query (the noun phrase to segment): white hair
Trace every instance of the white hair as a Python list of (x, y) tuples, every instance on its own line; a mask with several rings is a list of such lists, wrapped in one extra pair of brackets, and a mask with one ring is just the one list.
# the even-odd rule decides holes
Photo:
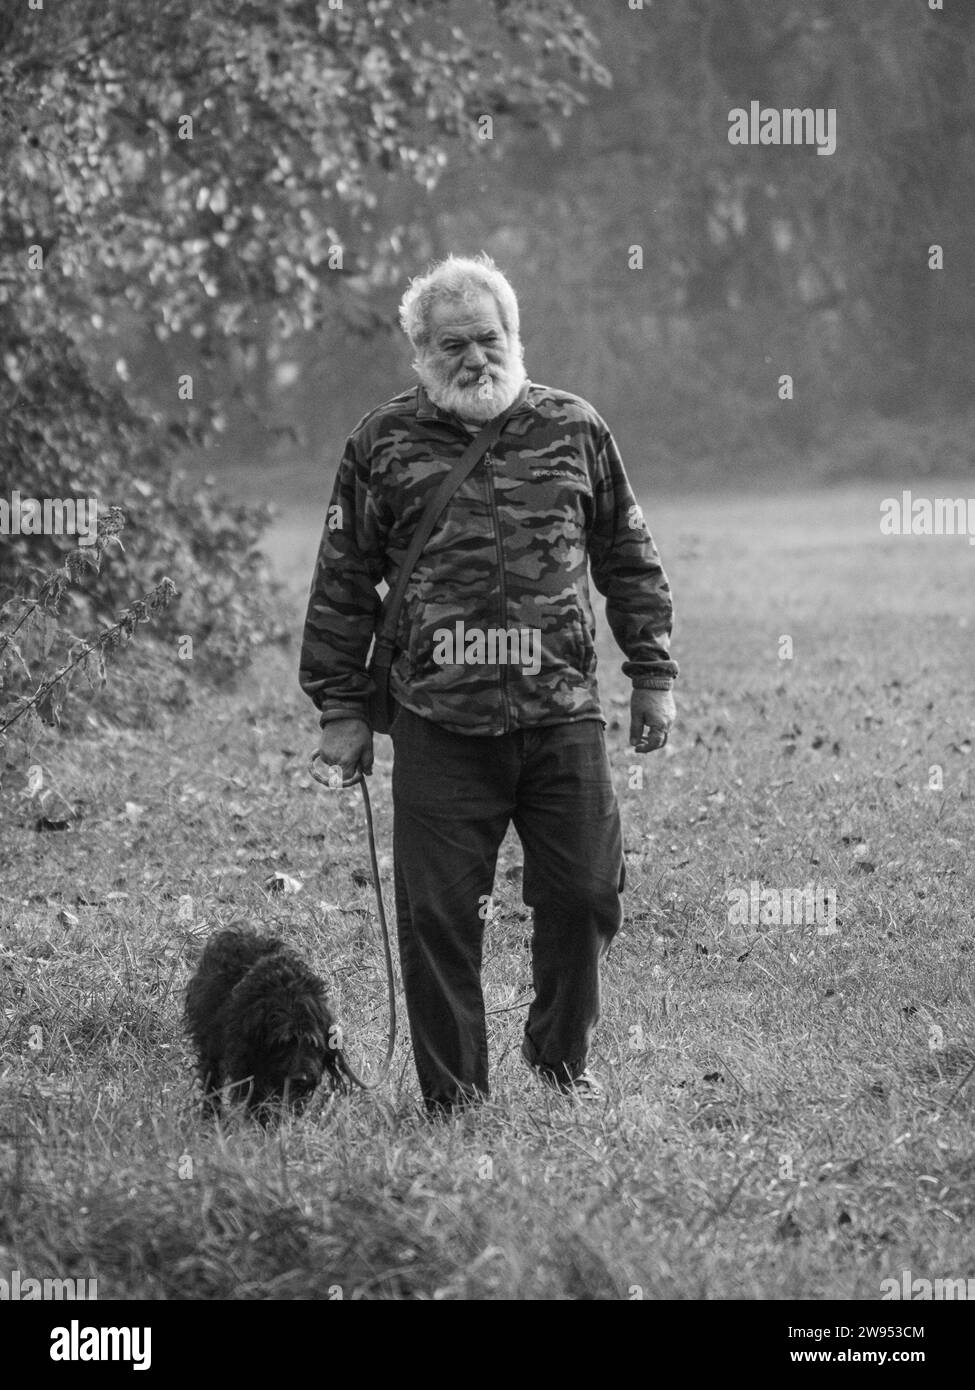
[(414, 348), (421, 351), (428, 346), (431, 335), (431, 313), (434, 305), (447, 301), (461, 301), (469, 304), (485, 292), (492, 296), (497, 306), (500, 319), (507, 334), (517, 340), (519, 336), (519, 313), (517, 299), (511, 285), (490, 256), (483, 252), (472, 258), (450, 255), (435, 264), (424, 274), (412, 279), (400, 303), (399, 312), (400, 323)]

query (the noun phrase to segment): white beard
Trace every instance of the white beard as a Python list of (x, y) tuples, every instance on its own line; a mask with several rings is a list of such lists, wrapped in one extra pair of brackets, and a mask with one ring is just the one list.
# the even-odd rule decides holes
[(502, 364), (488, 363), (485, 369), (488, 378), (463, 383), (448, 378), (441, 367), (428, 357), (418, 357), (413, 364), (420, 380), (434, 404), (466, 420), (485, 422), (494, 418), (512, 405), (526, 378), (521, 341), (517, 340), (510, 348), (505, 360)]

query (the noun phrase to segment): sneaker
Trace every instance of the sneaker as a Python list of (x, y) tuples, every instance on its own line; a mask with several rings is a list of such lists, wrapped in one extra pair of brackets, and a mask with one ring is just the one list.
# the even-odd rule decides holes
[(574, 1077), (566, 1074), (560, 1077), (553, 1069), (530, 1064), (533, 1072), (546, 1087), (560, 1094), (570, 1096), (580, 1101), (601, 1099), (604, 1095), (604, 1088), (589, 1069), (585, 1068)]
[(602, 1085), (592, 1072), (587, 1068), (575, 1077), (557, 1085), (557, 1089), (579, 1100), (598, 1100), (603, 1098), (605, 1093)]
[(465, 1117), (478, 1114), (481, 1106), (489, 1097), (475, 1088), (468, 1091), (461, 1090), (452, 1097), (439, 1100), (425, 1100), (424, 1107), (426, 1117), (433, 1121), (445, 1121), (455, 1117)]

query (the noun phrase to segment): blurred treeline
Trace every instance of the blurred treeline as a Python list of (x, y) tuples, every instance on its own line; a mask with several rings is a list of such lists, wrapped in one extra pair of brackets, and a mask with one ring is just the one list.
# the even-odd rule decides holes
[[(587, 105), (552, 130), (508, 128), (496, 109), (494, 139), (450, 167), (431, 192), (397, 179), (378, 187), (370, 219), (399, 255), (394, 272), (385, 261), (360, 315), (345, 313), (311, 334), (263, 339), (247, 382), (266, 429), (249, 410), (236, 411), (222, 448), (231, 457), (333, 464), (342, 439), (359, 415), (412, 381), (407, 344), (395, 324), (395, 305), (408, 276), (447, 251), (490, 250), (519, 290), (529, 375), (588, 396), (614, 427), (636, 480), (704, 484), (799, 473), (811, 477), (967, 472), (971, 462), (972, 354), (975, 326), (975, 5), (949, 4), (941, 13), (916, 0), (674, 0), (637, 11), (620, 2), (581, 5), (613, 84), (587, 86)], [(756, 100), (769, 107), (836, 108), (837, 151), (828, 157), (804, 147), (738, 147), (728, 142), (728, 112)], [(794, 400), (780, 400), (779, 377), (794, 378)], [(929, 268), (932, 246), (943, 247), (943, 270)], [(630, 269), (633, 246), (641, 248), (643, 269)]]

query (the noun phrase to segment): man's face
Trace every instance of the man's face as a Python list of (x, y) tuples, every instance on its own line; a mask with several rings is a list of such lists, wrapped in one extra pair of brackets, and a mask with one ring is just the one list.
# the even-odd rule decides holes
[(510, 339), (503, 326), (496, 303), (490, 294), (485, 293), (473, 300), (447, 300), (434, 305), (431, 315), (431, 340), (426, 349), (420, 352), (414, 365), (432, 400), (438, 405), (467, 419), (485, 421), (502, 412), (514, 399), (524, 379), (520, 341)]

